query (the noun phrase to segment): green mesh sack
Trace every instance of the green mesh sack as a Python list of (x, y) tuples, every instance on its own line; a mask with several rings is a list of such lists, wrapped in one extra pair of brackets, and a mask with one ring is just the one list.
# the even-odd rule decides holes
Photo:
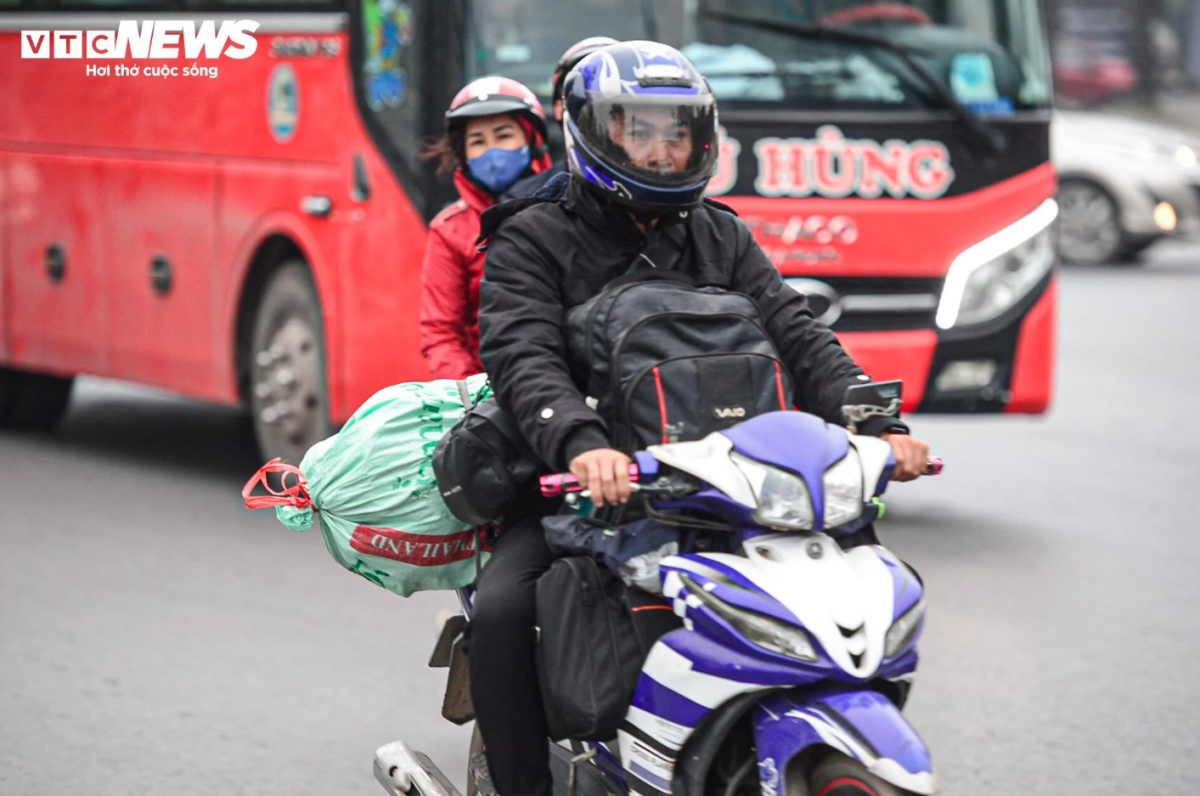
[[(477, 551), (479, 535), (474, 528), (453, 517), (439, 494), (431, 462), (437, 443), (465, 412), (463, 391), (472, 405), (491, 394), (485, 373), (461, 381), (447, 380), (401, 384), (383, 389), (367, 400), (337, 434), (310, 447), (297, 469), (276, 459), (263, 466), (242, 490), (248, 508), (274, 507), (281, 523), (296, 531), (308, 531), (316, 520), (330, 554), (340, 565), (403, 597), (416, 591), (460, 588), (471, 583), (488, 554)], [(267, 476), (278, 473), (282, 485), (272, 488)], [(251, 495), (258, 485), (266, 488), (268, 495)]]

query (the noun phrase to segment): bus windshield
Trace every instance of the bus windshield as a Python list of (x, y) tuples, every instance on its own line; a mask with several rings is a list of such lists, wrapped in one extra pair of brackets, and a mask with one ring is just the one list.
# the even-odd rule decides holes
[[(1005, 115), (1021, 110), (1046, 107), (1050, 103), (1049, 66), (1038, 0), (915, 0), (901, 3), (854, 0), (589, 0), (567, 3), (556, 0), (474, 0), (471, 9), (468, 62), (472, 75), (503, 74), (525, 82), (547, 101), (555, 59), (576, 39), (596, 35), (663, 41), (681, 49), (710, 81), (724, 109), (889, 111), (945, 107), (945, 92), (978, 115)], [(929, 76), (937, 80), (945, 91), (931, 91)], [(851, 36), (820, 35), (831, 29)], [(880, 38), (887, 47), (869, 43)], [(914, 63), (928, 75), (918, 75)]]

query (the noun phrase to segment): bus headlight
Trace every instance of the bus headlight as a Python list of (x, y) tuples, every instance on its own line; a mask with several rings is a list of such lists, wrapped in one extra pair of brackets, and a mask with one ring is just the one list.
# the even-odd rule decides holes
[(803, 629), (776, 619), (732, 606), (704, 589), (692, 579), (681, 573), (681, 578), (689, 592), (708, 608), (727, 622), (753, 644), (766, 650), (803, 661), (814, 662), (818, 660), (818, 656), (811, 642)]
[(893, 657), (911, 644), (925, 614), (925, 603), (922, 597), (919, 601), (893, 623), (885, 636), (885, 657)]
[(1052, 266), (1055, 260), (1054, 238), (1051, 225), (1058, 213), (1056, 201), (1049, 199), (1031, 213), (959, 254), (952, 263), (946, 278), (936, 317), (937, 326), (944, 329), (987, 321), (1000, 315), (1027, 294)]
[(828, 530), (847, 523), (859, 517), (863, 510), (863, 474), (859, 455), (852, 445), (845, 456), (824, 473), (824, 528)]
[(811, 499), (806, 485), (800, 477), (778, 468), (766, 465), (737, 453), (730, 453), (732, 460), (749, 482), (757, 502), (757, 508), (752, 516), (758, 523), (783, 530), (807, 530), (812, 528), (814, 516)]

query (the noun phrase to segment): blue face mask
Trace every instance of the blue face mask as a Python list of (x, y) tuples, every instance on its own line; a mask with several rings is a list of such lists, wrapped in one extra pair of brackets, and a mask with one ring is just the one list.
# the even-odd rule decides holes
[(531, 163), (530, 147), (527, 145), (517, 150), (508, 150), (497, 148), (489, 149), (479, 156), (467, 161), (468, 168), (472, 176), (492, 193), (498, 195), (512, 185), (525, 171)]

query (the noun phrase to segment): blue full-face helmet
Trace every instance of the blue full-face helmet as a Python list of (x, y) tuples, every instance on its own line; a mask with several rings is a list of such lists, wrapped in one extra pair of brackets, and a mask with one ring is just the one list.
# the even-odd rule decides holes
[(587, 56), (568, 74), (564, 87), (564, 131), (569, 172), (612, 200), (639, 210), (665, 211), (688, 209), (699, 203), (718, 163), (717, 102), (706, 80), (681, 52), (664, 44), (646, 41), (631, 41), (609, 45)]

